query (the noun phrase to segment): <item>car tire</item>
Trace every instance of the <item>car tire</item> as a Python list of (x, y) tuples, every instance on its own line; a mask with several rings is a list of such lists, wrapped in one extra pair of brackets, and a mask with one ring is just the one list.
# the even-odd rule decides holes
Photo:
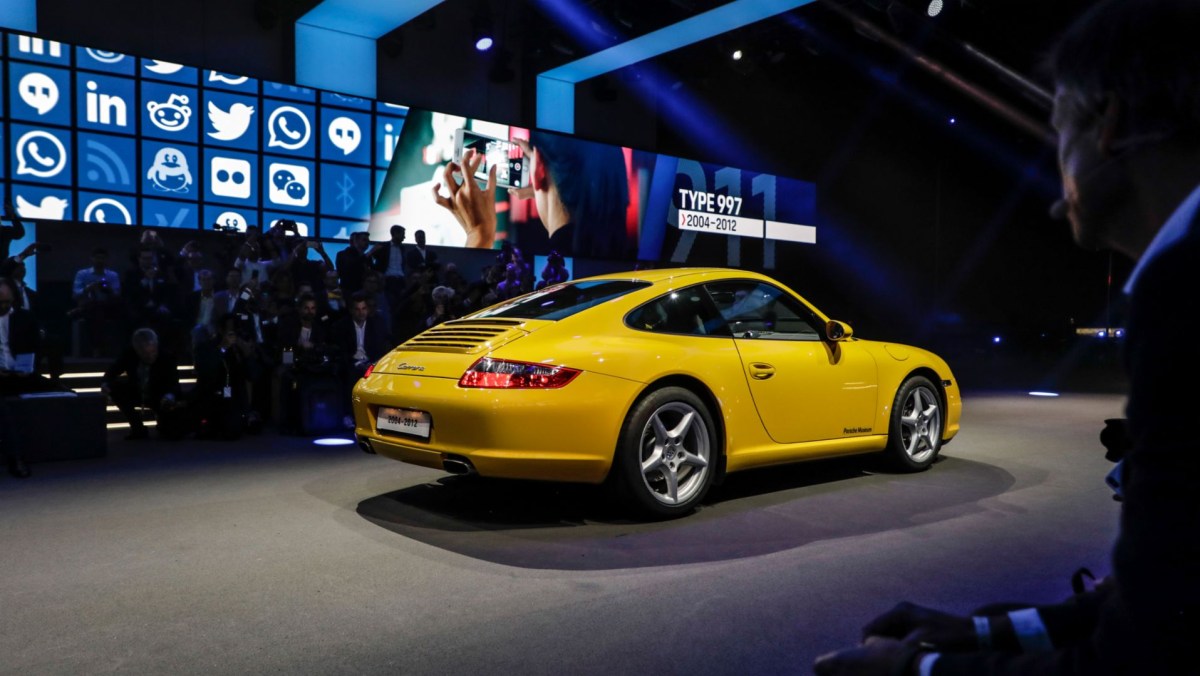
[(620, 501), (638, 516), (662, 519), (673, 518), (691, 513), (705, 496), (712, 482), (720, 446), (710, 412), (702, 400), (690, 390), (672, 386), (655, 390), (644, 396), (633, 406), (625, 420), (614, 459), (613, 482)]
[(941, 398), (936, 387), (927, 377), (913, 376), (903, 382), (895, 396), (890, 416), (888, 444), (885, 453), (891, 465), (898, 470), (912, 472), (924, 470), (934, 462), (940, 449), (944, 422)]

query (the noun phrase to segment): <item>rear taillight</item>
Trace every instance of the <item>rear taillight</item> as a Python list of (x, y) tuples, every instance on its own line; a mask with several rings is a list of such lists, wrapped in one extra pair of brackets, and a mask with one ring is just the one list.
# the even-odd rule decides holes
[(551, 389), (564, 387), (582, 372), (578, 370), (560, 366), (496, 359), (485, 357), (474, 363), (459, 380), (459, 386), (469, 388)]
[(364, 379), (368, 378), (372, 373), (376, 363), (370, 363), (366, 369), (362, 377)]

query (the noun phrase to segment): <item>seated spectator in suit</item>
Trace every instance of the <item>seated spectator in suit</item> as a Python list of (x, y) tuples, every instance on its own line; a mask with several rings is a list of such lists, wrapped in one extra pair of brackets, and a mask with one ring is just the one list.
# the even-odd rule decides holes
[[(334, 327), (334, 342), (341, 359), (342, 369), (346, 382), (346, 411), (350, 410), (350, 394), (354, 383), (363, 376), (367, 368), (391, 349), (386, 330), (377, 316), (371, 315), (367, 298), (361, 291), (352, 297), (350, 305), (350, 314), (337, 322)], [(353, 416), (347, 415), (342, 422), (349, 428), (353, 428)]]
[(319, 320), (318, 304), (314, 296), (305, 293), (298, 300), (296, 311), (281, 318), (277, 331), (277, 341), (279, 349), (292, 351), (295, 361), (299, 361), (307, 357), (316, 355), (328, 346), (327, 329)]
[(196, 387), (192, 400), (198, 422), (197, 438), (234, 440), (240, 437), (248, 422), (249, 407), (247, 362), (253, 347), (244, 336), (239, 335), (238, 318), (234, 315), (227, 315), (221, 321), (214, 336), (197, 346), (195, 366), (197, 377)]
[(154, 411), (158, 435), (163, 439), (181, 439), (188, 431), (187, 410), (182, 400), (176, 359), (172, 354), (160, 348), (158, 335), (150, 328), (140, 328), (133, 333), (130, 344), (105, 372), (101, 384), (101, 391), (107, 394), (131, 427), (127, 439), (146, 439), (148, 435), (140, 409)]
[(9, 472), (15, 477), (28, 478), (30, 471), (18, 448), (8, 448), (2, 431), (12, 425), (2, 399), (30, 393), (65, 390), (53, 381), (36, 375), (36, 359), (41, 340), (40, 328), (32, 313), (15, 306), (16, 287), (10, 279), (0, 278), (0, 458), (6, 462)]

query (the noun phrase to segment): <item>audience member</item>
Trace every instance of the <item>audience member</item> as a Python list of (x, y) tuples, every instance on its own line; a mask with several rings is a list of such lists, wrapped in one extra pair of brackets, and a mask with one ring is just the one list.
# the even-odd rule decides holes
[(426, 318), (425, 323), (426, 327), (431, 327), (436, 325), (457, 318), (453, 311), (453, 302), (455, 295), (454, 290), (447, 286), (438, 286), (433, 289), (431, 293), (433, 306), (433, 313)]
[(406, 257), (405, 263), (409, 274), (425, 269), (426, 267), (436, 265), (437, 261), (437, 253), (426, 247), (426, 234), (424, 230), (419, 229), (415, 231), (415, 246), (409, 247)]
[[(26, 230), (18, 212), (11, 203), (5, 203), (3, 214), (0, 218), (0, 260), (9, 258), (11, 243), (23, 239), (26, 235)], [(5, 222), (12, 224), (5, 226)]]
[(387, 248), (379, 244), (369, 251), (369, 237), (367, 232), (355, 232), (350, 235), (350, 244), (336, 255), (336, 271), (340, 279), (340, 284), (343, 291), (347, 296), (354, 294), (362, 288), (364, 277), (370, 266), (370, 255)]
[(102, 379), (101, 389), (118, 408), (131, 428), (127, 439), (146, 439), (148, 435), (142, 411), (154, 412), (158, 436), (165, 439), (178, 439), (187, 433), (186, 407), (182, 400), (177, 363), (173, 355), (160, 349), (158, 335), (150, 328), (140, 328), (133, 332), (130, 344), (105, 372)]
[(41, 339), (39, 325), (30, 311), (15, 306), (15, 286), (11, 280), (0, 277), (0, 455), (13, 477), (26, 478), (30, 476), (30, 470), (20, 448), (12, 447), (7, 443), (5, 432), (11, 429), (15, 422), (11, 419), (4, 399), (24, 394), (63, 390), (55, 383), (36, 374), (36, 361)]
[(397, 307), (399, 303), (399, 298), (405, 286), (407, 248), (404, 244), (406, 237), (406, 229), (398, 224), (390, 227), (390, 241), (384, 246), (376, 248), (371, 255), (372, 267), (383, 274), (385, 279), (385, 291), (393, 307)]
[[(368, 367), (380, 358), (391, 348), (385, 328), (379, 318), (371, 315), (367, 297), (360, 291), (351, 297), (349, 315), (338, 321), (334, 326), (333, 337), (341, 358), (342, 371), (346, 385), (345, 390), (345, 410), (350, 411), (350, 396), (352, 387), (363, 375)], [(349, 414), (343, 421), (348, 428), (353, 428), (353, 418)]]
[(116, 335), (116, 328), (123, 313), (120, 278), (116, 272), (107, 268), (108, 254), (104, 248), (97, 247), (92, 253), (92, 266), (77, 271), (73, 283), (73, 296), (76, 306), (69, 314), (82, 320), (86, 351), (95, 356), (111, 353), (109, 337)]
[(1055, 605), (1004, 607), (965, 618), (905, 603), (866, 625), (864, 645), (818, 658), (815, 668), (819, 675), (923, 674), (1196, 674), (1195, 639), (1200, 627), (1200, 455), (1191, 426), (1195, 397), (1181, 395), (1177, 385), (1200, 380), (1200, 366), (1186, 357), (1200, 328), (1200, 314), (1178, 308), (1179, 299), (1194, 298), (1200, 283), (1195, 273), (1200, 257), (1200, 107), (1196, 104), (1200, 77), (1200, 4), (1190, 0), (1105, 0), (1092, 6), (1062, 37), (1051, 59), (1055, 89), (1053, 119), (1064, 195), (1053, 211), (1068, 218), (1075, 241), (1087, 249), (1110, 249), (1137, 261), (1125, 287), (1130, 307), (1124, 349), (1130, 388), (1126, 406), (1131, 446), (1121, 461), (1119, 484), (1122, 501), (1119, 533), (1112, 552), (1113, 574), (1096, 587)]
[(192, 400), (197, 420), (197, 438), (234, 440), (240, 437), (246, 427), (249, 408), (247, 389), (248, 385), (247, 359), (252, 348), (249, 341), (239, 335), (237, 316), (227, 315), (221, 321), (214, 336), (197, 346), (195, 366), (197, 380)]

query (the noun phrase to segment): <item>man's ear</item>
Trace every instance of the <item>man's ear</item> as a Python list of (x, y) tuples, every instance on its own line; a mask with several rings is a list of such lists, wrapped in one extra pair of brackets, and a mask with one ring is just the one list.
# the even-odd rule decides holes
[(535, 168), (531, 178), (532, 186), (535, 190), (544, 190), (548, 189), (549, 177), (546, 165), (537, 149), (533, 148), (532, 153)]

